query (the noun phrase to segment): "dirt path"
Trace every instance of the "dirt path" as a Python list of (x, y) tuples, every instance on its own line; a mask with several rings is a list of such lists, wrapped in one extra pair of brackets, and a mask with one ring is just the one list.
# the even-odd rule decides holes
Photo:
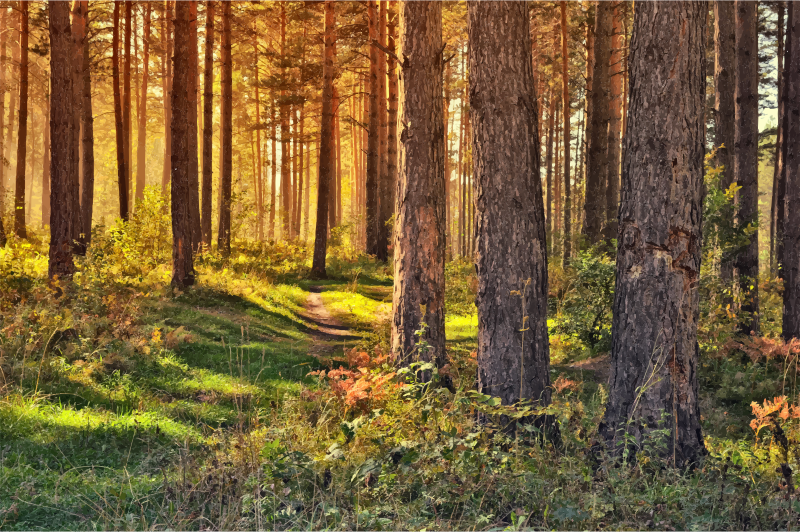
[(321, 295), (323, 288), (319, 286), (314, 286), (309, 289), (310, 293), (304, 306), (304, 312), (300, 316), (312, 325), (309, 332), (313, 340), (308, 353), (313, 356), (322, 357), (334, 355), (338, 349), (347, 347), (352, 344), (354, 340), (360, 340), (361, 336), (356, 335), (352, 329), (343, 324), (339, 320), (332, 316), (324, 304)]

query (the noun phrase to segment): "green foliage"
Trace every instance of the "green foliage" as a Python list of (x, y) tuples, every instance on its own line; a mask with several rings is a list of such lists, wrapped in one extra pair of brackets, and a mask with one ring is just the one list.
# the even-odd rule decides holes
[(462, 257), (445, 264), (445, 311), (447, 316), (471, 316), (477, 312), (475, 303), (477, 290), (477, 278), (475, 274), (475, 266), (470, 260)]

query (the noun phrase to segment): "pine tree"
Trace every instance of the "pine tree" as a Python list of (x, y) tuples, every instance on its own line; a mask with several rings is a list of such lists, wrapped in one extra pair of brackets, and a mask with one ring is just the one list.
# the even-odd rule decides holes
[(223, 2), (221, 50), (221, 69), (222, 73), (221, 82), (222, 91), (221, 98), (221, 137), (220, 194), (218, 237), (218, 250), (225, 255), (230, 254), (231, 238), (231, 207), (232, 185), (232, 110), (232, 60), (231, 37), (231, 21), (232, 15), (230, 2)]
[(19, 2), (20, 37), (19, 46), (20, 53), (19, 72), (19, 112), (17, 142), (16, 177), (14, 231), (18, 238), (27, 238), (25, 208), (26, 164), (28, 104), (28, 69), (29, 2)]

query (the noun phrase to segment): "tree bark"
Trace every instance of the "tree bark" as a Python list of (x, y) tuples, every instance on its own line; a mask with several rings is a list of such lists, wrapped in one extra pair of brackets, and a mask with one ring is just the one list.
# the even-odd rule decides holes
[(75, 1), (73, 4), (71, 24), (72, 42), (71, 58), (73, 73), (73, 121), (74, 125), (72, 169), (71, 174), (74, 180), (72, 199), (74, 205), (72, 212), (75, 219), (74, 224), (76, 245), (74, 250), (77, 255), (85, 255), (86, 247), (86, 232), (83, 228), (83, 220), (80, 203), (83, 184), (81, 177), (81, 169), (82, 139), (80, 134), (82, 117), (84, 70), (87, 67), (83, 64), (85, 43), (88, 37), (86, 31), (88, 8), (88, 2)]
[(132, 212), (132, 206), (130, 202), (132, 179), (132, 156), (131, 113), (131, 53), (132, 23), (132, 0), (124, 0), (125, 14), (124, 55), (122, 101), (123, 133), (126, 167), (126, 184), (128, 187), (128, 199), (129, 201), (128, 210)]
[[(394, 281), (392, 335), (392, 350), (396, 361), (405, 365), (415, 360), (434, 361), (439, 368), (446, 364), (444, 303), (445, 225), (444, 121), (442, 102), (442, 4), (438, 2), (401, 2), (400, 7), (400, 55), (403, 59), (399, 100), (401, 121), (400, 161), (394, 241)], [(390, 49), (394, 48), (394, 19), (389, 23)], [(397, 98), (397, 88), (393, 88), (390, 80), (390, 103), (392, 91)], [(394, 61), (389, 62), (390, 75), (394, 73)], [(389, 171), (394, 165), (391, 160), (392, 149), (390, 144)], [(394, 136), (390, 117), (389, 136)], [(418, 350), (421, 342), (427, 345), (422, 351)]]
[(587, 128), (586, 194), (584, 206), (584, 220), (583, 233), (590, 245), (598, 243), (601, 239), (603, 226), (606, 220), (606, 184), (608, 173), (608, 140), (610, 95), (609, 78), (609, 66), (612, 54), (611, 40), (614, 6), (612, 2), (597, 1), (596, 6), (593, 69), (591, 91), (591, 120)]
[(608, 245), (617, 234), (618, 224), (618, 213), (621, 139), (623, 58), (623, 36), (622, 19), (624, 15), (623, 10), (623, 2), (614, 2), (613, 7), (613, 20), (611, 36), (611, 48), (609, 70), (609, 108), (607, 160), (608, 162), (605, 210), (606, 214), (604, 236)]
[(376, 0), (367, 0), (369, 32), (370, 81), (368, 133), (367, 162), (366, 191), (366, 242), (367, 254), (378, 255), (380, 233), (379, 186), (380, 175), (379, 144), (379, 101), (378, 48), (371, 43), (378, 39), (378, 17)]
[(769, 256), (769, 268), (770, 276), (774, 277), (777, 273), (777, 266), (775, 261), (776, 243), (776, 225), (777, 203), (780, 175), (782, 148), (784, 132), (783, 127), (784, 103), (783, 57), (784, 53), (784, 24), (785, 6), (783, 2), (778, 2), (777, 45), (778, 50), (777, 59), (778, 64), (777, 73), (778, 111), (778, 119), (774, 159), (770, 215)]
[(785, 162), (785, 205), (784, 210), (786, 217), (784, 227), (782, 272), (784, 281), (783, 308), (783, 338), (788, 341), (794, 338), (800, 338), (800, 10), (795, 9), (794, 2), (789, 2), (787, 33), (787, 47), (792, 48), (787, 52), (785, 96), (785, 111), (787, 128), (785, 132), (786, 157)]
[(232, 66), (231, 33), (231, 4), (223, 1), (221, 52), (221, 68), (222, 72), (221, 85), (222, 89), (221, 100), (221, 164), (220, 187), (219, 223), (218, 232), (218, 249), (224, 255), (229, 255), (231, 243), (231, 202), (232, 180)]
[[(749, 224), (758, 218), (758, 56), (757, 5), (753, 2), (736, 0), (736, 52), (735, 128), (733, 161), (734, 165), (734, 176), (740, 189), (739, 196), (738, 224)], [(741, 312), (747, 316), (740, 322), (740, 332), (747, 335), (753, 332), (757, 334), (759, 329), (759, 315), (758, 280), (759, 269), (758, 256), (758, 235), (756, 231), (750, 238), (749, 244), (737, 255), (735, 264), (738, 270), (741, 293), (743, 298)]]
[(698, 278), (701, 258), (701, 224), (703, 189), (705, 69), (705, 26), (707, 3), (697, 1), (638, 3), (635, 10), (630, 65), (631, 89), (629, 127), (624, 155), (613, 323), (609, 398), (600, 431), (611, 454), (638, 450), (657, 428), (669, 431), (665, 455), (678, 467), (694, 462), (705, 452), (701, 433), (697, 373), (699, 358), (697, 335), (699, 312)]
[(212, 240), (212, 191), (213, 185), (212, 181), (213, 147), (213, 92), (214, 72), (213, 68), (214, 34), (215, 1), (206, 1), (205, 53), (204, 57), (203, 138), (203, 156), (201, 237), (204, 244), (210, 247)]
[[(118, 186), (120, 217), (123, 221), (128, 221), (128, 192), (126, 162), (125, 140), (119, 80), (119, 52), (120, 2), (114, 2), (114, 15), (112, 45), (112, 66), (113, 88), (115, 120)], [(55, 156), (54, 152), (51, 157)]]
[[(5, 210), (5, 193), (6, 189), (5, 174), (5, 140), (3, 136), (5, 117), (6, 66), (7, 60), (6, 56), (7, 50), (7, 35), (10, 31), (0, 31), (0, 95), (0, 133), (0, 226), (2, 225), (2, 217)], [(10, 28), (8, 11), (5, 7), (0, 8), (0, 27)], [(6, 239), (4, 230), (0, 227), (0, 247), (4, 246)], [(49, 222), (49, 213), (48, 215), (48, 224)]]
[[(785, 272), (783, 267), (785, 246), (784, 244), (786, 215), (785, 205), (787, 172), (786, 171), (786, 163), (788, 156), (788, 141), (781, 144), (778, 175), (775, 221), (775, 259), (777, 263), (778, 277), (785, 281)], [(789, 127), (789, 103), (788, 98), (790, 73), (789, 69), (793, 59), (793, 40), (796, 36), (789, 22), (787, 32), (784, 53), (783, 89), (782, 93), (784, 97), (783, 106), (783, 113), (781, 118), (784, 135), (788, 135)], [(793, 16), (794, 2), (788, 2), (787, 20), (791, 21)]]
[[(395, 204), (388, 205), (388, 197), (390, 185), (388, 178), (388, 116), (386, 92), (387, 80), (387, 67), (386, 54), (380, 49), (378, 55), (378, 92), (379, 156), (379, 215), (378, 228), (379, 232), (378, 245), (376, 256), (382, 262), (388, 262), (388, 251), (389, 239), (387, 222), (391, 216)], [(386, 49), (387, 21), (387, 0), (379, 2), (379, 27), (378, 38), (382, 47)]]
[(193, 250), (197, 250), (202, 240), (200, 215), (198, 143), (198, 61), (197, 0), (190, 0), (190, 27), (188, 51), (189, 55), (188, 94), (189, 98), (188, 115), (188, 135), (189, 207), (189, 220), (191, 232), (191, 245)]
[[(387, 241), (393, 241), (392, 228), (388, 223), (397, 211), (396, 200), (396, 193), (398, 185), (398, 147), (397, 130), (398, 108), (398, 81), (397, 66), (395, 58), (389, 54), (387, 62), (388, 80), (388, 99), (387, 150), (388, 156), (386, 186), (386, 194), (382, 196), (386, 201), (387, 209), (383, 214), (385, 230), (387, 234)], [(387, 48), (394, 54), (396, 50), (396, 29), (398, 13), (396, 0), (392, 0), (389, 4), (390, 8), (388, 15), (389, 19), (387, 23)], [(446, 250), (446, 239), (443, 233), (441, 241), (442, 250)], [(445, 147), (442, 142), (440, 158), (446, 157)], [(446, 195), (442, 194), (441, 202), (446, 203)], [(443, 222), (443, 228), (446, 227), (446, 216)], [(441, 71), (435, 75), (441, 79)], [(444, 140), (444, 129), (442, 129), (442, 135)], [(442, 116), (442, 126), (444, 126), (444, 120)], [(432, 31), (436, 31), (435, 26)]]
[[(17, 45), (15, 45), (13, 39), (11, 44), (12, 52), (12, 57), (9, 66), (9, 73), (6, 85), (6, 89), (9, 94), (9, 98), (8, 119), (6, 143), (9, 149), (9, 155), (13, 147), (13, 135), (16, 113), (18, 108), (15, 102), (14, 93), (18, 91), (18, 86), (15, 86), (15, 71), (19, 72), (20, 56), (20, 48), (18, 44), (20, 37), (20, 17), (15, 15), (12, 2), (12, 7), (9, 16), (10, 21), (8, 34), (12, 35), (16, 34), (17, 38)], [(9, 159), (9, 175), (12, 175), (11, 165)]]
[(196, 121), (192, 122), (190, 118), (191, 97), (189, 93), (191, 89), (191, 47), (192, 43), (191, 24), (193, 10), (190, 2), (176, 2), (175, 10), (173, 71), (174, 75), (171, 96), (172, 118), (171, 129), (172, 149), (171, 170), (171, 203), (173, 242), (173, 261), (172, 284), (177, 288), (181, 289), (194, 283), (194, 278), (190, 204), (191, 197), (190, 186), (190, 175), (189, 130), (192, 126), (196, 128)]
[(50, 121), (51, 156), (50, 166), (51, 178), (51, 207), (48, 276), (62, 278), (69, 277), (74, 273), (73, 252), (74, 227), (73, 204), (71, 200), (74, 181), (72, 174), (74, 152), (73, 145), (74, 126), (73, 115), (73, 75), (70, 61), (72, 44), (68, 2), (49, 1), (50, 68), (50, 81), (52, 89)]
[(29, 25), (29, 2), (19, 2), (20, 32), (19, 48), (20, 52), (19, 73), (19, 110), (17, 144), (16, 175), (15, 206), (15, 218), (14, 231), (18, 238), (27, 238), (25, 211), (26, 159), (27, 135), (28, 100), (28, 47)]
[(49, 79), (45, 95), (45, 115), (46, 123), (44, 129), (42, 176), (42, 227), (50, 226), (50, 191), (51, 187), (50, 166), (50, 130), (49, 123), (51, 102), (49, 91)]
[(277, 180), (277, 129), (275, 108), (277, 104), (273, 98), (270, 110), (271, 110), (270, 120), (271, 126), (271, 144), (272, 148), (271, 153), (271, 199), (269, 221), (269, 240), (275, 240), (275, 220), (277, 204), (276, 190)]
[(571, 227), (571, 190), (570, 167), (570, 108), (569, 85), (569, 70), (567, 14), (567, 2), (562, 0), (560, 4), (561, 16), (561, 44), (562, 66), (562, 90), (564, 150), (563, 166), (564, 192), (564, 239), (562, 251), (562, 268), (568, 264), (571, 253), (571, 242), (572, 238)]
[(334, 64), (335, 26), (335, 5), (333, 0), (325, 0), (324, 6), (325, 14), (325, 24), (323, 66), (322, 109), (320, 136), (318, 193), (314, 250), (312, 268), (312, 274), (319, 278), (326, 278), (326, 258), (328, 234), (328, 213), (330, 188), (334, 175), (334, 163), (332, 159), (333, 125), (334, 118), (333, 101)]
[(85, 235), (85, 245), (91, 244), (91, 233), (93, 210), (95, 172), (94, 151), (94, 127), (92, 100), (91, 71), (88, 34), (89, 23), (88, 10), (88, 0), (81, 0), (86, 3), (83, 11), (86, 17), (86, 37), (83, 44), (83, 53), (82, 114), (82, 170), (81, 206), (82, 228)]
[(144, 190), (146, 181), (145, 177), (147, 132), (146, 128), (147, 124), (147, 96), (149, 77), (149, 50), (151, 15), (151, 4), (149, 1), (145, 8), (143, 31), (143, 68), (140, 93), (141, 94), (140, 101), (137, 132), (138, 136), (137, 143), (137, 164), (135, 201), (138, 202), (144, 198)]
[(546, 237), (540, 171), (536, 94), (532, 81), (532, 62), (528, 10), (526, 3), (510, 2), (469, 2), (468, 7), (470, 119), (472, 123), (473, 168), (476, 179), (477, 214), (477, 239), (476, 268), (478, 280), (478, 388), (482, 393), (501, 398), (504, 404), (511, 404), (525, 398), (543, 406), (550, 402), (549, 349), (546, 320), (548, 287)]
[(164, 101), (165, 147), (162, 180), (162, 193), (166, 194), (170, 179), (171, 173), (170, 167), (171, 161), (171, 103), (172, 77), (172, 65), (173, 45), (172, 32), (173, 2), (170, 0), (165, 0), (164, 17), (161, 28), (162, 34), (162, 45), (165, 51), (162, 60), (162, 78)]
[(552, 240), (555, 228), (556, 229), (553, 218), (553, 159), (554, 121), (555, 105), (556, 99), (551, 87), (548, 96), (549, 101), (548, 114), (548, 123), (546, 153), (545, 157), (546, 185), (546, 194), (547, 198), (546, 205), (546, 220), (547, 234), (548, 238)]
[[(257, 28), (254, 27), (253, 46), (254, 53), (255, 95), (254, 99), (256, 115), (256, 161), (257, 167), (255, 175), (256, 183), (256, 237), (258, 241), (263, 241), (263, 196), (261, 191), (262, 187), (262, 157), (261, 134), (261, 122), (259, 85), (260, 83), (258, 59), (259, 59), (258, 42), (258, 35)], [(205, 169), (205, 160), (204, 162), (204, 171)]]
[(281, 174), (280, 178), (281, 212), (281, 237), (285, 240), (290, 238), (291, 193), (290, 188), (290, 162), (289, 153), (290, 149), (289, 116), (286, 87), (288, 83), (285, 64), (286, 58), (286, 14), (285, 3), (281, 2), (280, 7), (280, 34), (281, 80), (280, 103), (279, 107), (281, 138)]

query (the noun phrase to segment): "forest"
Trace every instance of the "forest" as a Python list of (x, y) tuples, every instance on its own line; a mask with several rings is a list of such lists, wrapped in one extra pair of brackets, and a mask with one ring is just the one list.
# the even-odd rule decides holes
[(0, 530), (767, 530), (800, 528), (800, 388), (800, 9), (790, 0), (611, 0), (1, 1), (0, 6)]

